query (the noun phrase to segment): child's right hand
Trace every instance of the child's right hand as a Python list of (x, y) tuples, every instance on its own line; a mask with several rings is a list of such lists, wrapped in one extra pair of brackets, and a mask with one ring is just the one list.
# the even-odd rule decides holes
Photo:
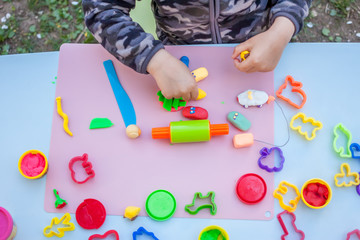
[(170, 53), (163, 49), (161, 49), (153, 56), (149, 63), (147, 67), (147, 71), (152, 75), (161, 91), (164, 96), (169, 99), (174, 98), (178, 98), (182, 97), (186, 101), (191, 100), (195, 100), (198, 96), (198, 90), (196, 82), (190, 71), (185, 64), (171, 55)]

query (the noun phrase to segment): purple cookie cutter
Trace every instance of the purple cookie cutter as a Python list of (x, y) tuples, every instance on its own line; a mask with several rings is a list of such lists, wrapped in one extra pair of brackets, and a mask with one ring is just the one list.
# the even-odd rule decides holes
[[(260, 157), (258, 160), (258, 164), (260, 168), (265, 170), (269, 172), (278, 172), (282, 170), (285, 160), (282, 150), (278, 147), (273, 147), (269, 149), (269, 148), (264, 147), (259, 152), (261, 156)], [(270, 167), (262, 163), (262, 160), (266, 158), (270, 155), (273, 150), (275, 150), (279, 152), (280, 159), (279, 166), (280, 167), (276, 167), (274, 163), (274, 167)]]
[(356, 159), (360, 159), (360, 154), (358, 155), (355, 153), (360, 153), (360, 145), (357, 143), (352, 143), (350, 146), (350, 150), (352, 158)]

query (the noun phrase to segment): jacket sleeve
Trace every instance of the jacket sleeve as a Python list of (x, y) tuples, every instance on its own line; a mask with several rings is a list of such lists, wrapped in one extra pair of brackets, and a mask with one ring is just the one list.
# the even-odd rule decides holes
[(286, 17), (293, 22), (293, 23), (295, 27), (295, 34), (296, 34), (302, 29), (304, 20), (307, 16), (309, 12), (309, 8), (311, 4), (312, 0), (272, 0), (272, 6), (270, 12), (270, 20), (271, 24), (274, 22), (276, 17), (282, 16)]
[(98, 42), (122, 63), (140, 73), (147, 73), (146, 69), (150, 60), (155, 53), (164, 47), (161, 41), (157, 40), (150, 34), (144, 32), (140, 25), (135, 22), (133, 22), (129, 15), (130, 10), (135, 7), (135, 0), (83, 0), (82, 3), (85, 16), (85, 23), (87, 27), (94, 36)]

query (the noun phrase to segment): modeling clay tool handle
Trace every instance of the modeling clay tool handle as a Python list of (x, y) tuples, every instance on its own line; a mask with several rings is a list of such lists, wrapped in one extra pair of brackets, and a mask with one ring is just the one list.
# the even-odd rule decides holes
[(126, 127), (127, 127), (127, 132), (126, 130), (127, 135), (131, 138), (137, 138), (140, 134), (140, 129), (136, 125), (136, 116), (134, 108), (132, 103), (128, 95), (122, 86), (118, 78), (112, 61), (108, 60), (103, 62), (103, 64), (112, 88), (114, 94)]
[(210, 124), (209, 120), (194, 120), (190, 121), (185, 121), (171, 122), (169, 127), (153, 128), (152, 131), (152, 135), (153, 139), (169, 139), (173, 143), (196, 142), (209, 141), (211, 138), (211, 136), (225, 135), (228, 134), (229, 130), (228, 124)]

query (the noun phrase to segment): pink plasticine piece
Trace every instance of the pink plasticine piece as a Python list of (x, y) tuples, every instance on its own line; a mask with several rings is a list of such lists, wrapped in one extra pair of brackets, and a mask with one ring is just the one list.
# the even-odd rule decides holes
[(235, 135), (233, 139), (233, 143), (235, 148), (240, 148), (247, 147), (253, 145), (254, 142), (254, 138), (252, 133), (247, 133), (243, 134), (239, 134)]
[(352, 231), (347, 234), (347, 236), (346, 240), (350, 240), (351, 236), (357, 236), (358, 239), (360, 239), (360, 230), (358, 229), (356, 229)]

